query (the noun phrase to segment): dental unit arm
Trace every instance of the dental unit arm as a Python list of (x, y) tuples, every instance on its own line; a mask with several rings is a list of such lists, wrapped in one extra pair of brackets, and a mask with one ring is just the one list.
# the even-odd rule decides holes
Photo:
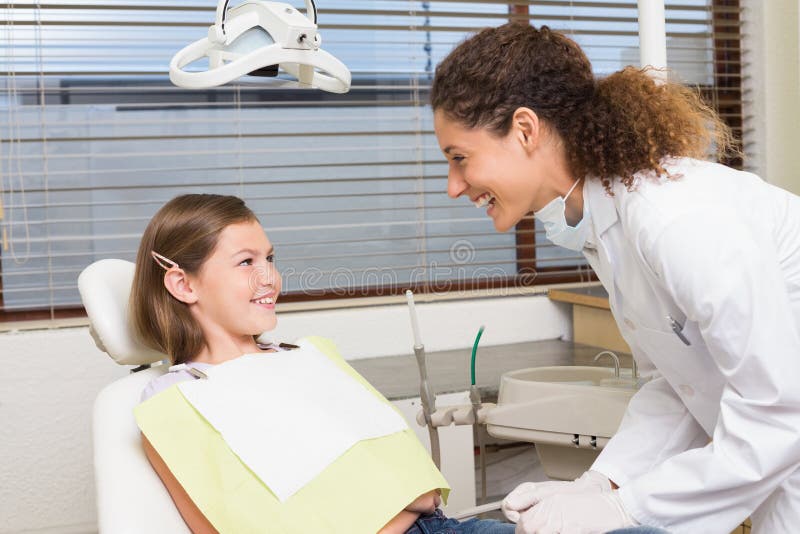
[[(296, 78), (301, 86), (312, 87), (335, 93), (346, 93), (350, 88), (351, 74), (345, 65), (329, 53), (321, 49), (321, 37), (318, 31), (316, 6), (312, 0), (305, 0), (307, 16), (288, 4), (261, 0), (248, 0), (233, 8), (228, 9), (229, 0), (219, 0), (214, 24), (210, 26), (206, 37), (187, 46), (174, 55), (170, 63), (170, 79), (177, 86), (194, 89), (220, 86), (246, 75), (261, 76), (277, 76), (280, 68)], [(208, 70), (188, 72), (183, 68), (202, 58), (208, 58)]]
[[(430, 437), (432, 459), (437, 467), (441, 468), (441, 456), (438, 427), (452, 424), (461, 425), (474, 425), (485, 424), (488, 413), (495, 405), (489, 403), (483, 404), (475, 379), (475, 361), (477, 346), (484, 328), (482, 325), (473, 347), (471, 370), (470, 405), (452, 406), (436, 409), (435, 396), (428, 380), (424, 346), (421, 340), (412, 291), (407, 289), (406, 293), (414, 338), (414, 350), (420, 374), (420, 391), (422, 408), (417, 415), (417, 423), (421, 426), (427, 426)], [(457, 520), (500, 509), (501, 501), (486, 504), (486, 479), (485, 448), (478, 432), (482, 479), (482, 488), (481, 505), (452, 516)]]

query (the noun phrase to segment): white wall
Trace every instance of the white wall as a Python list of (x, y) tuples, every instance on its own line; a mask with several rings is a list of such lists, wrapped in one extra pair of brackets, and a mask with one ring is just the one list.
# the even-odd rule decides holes
[(93, 399), (102, 387), (127, 372), (95, 348), (85, 327), (0, 334), (0, 356), (3, 360), (0, 375), (0, 496), (0, 533), (23, 533), (26, 529), (52, 527), (58, 533), (87, 532), (94, 528), (94, 487), (93, 483), (90, 416)]
[[(85, 327), (0, 333), (0, 356), (3, 365), (0, 377), (0, 534), (30, 532), (68, 534), (95, 531), (95, 515), (91, 441), (91, 409), (94, 398), (101, 388), (127, 372), (95, 347)], [(570, 321), (567, 307), (552, 303), (543, 295), (417, 304), (423, 340), (428, 351), (470, 347), (480, 324), (487, 327), (482, 344), (488, 345), (556, 338), (570, 334)], [(410, 353), (412, 340), (407, 308), (402, 305), (281, 314), (275, 339), (290, 340), (305, 335), (321, 335), (334, 339), (347, 359)]]
[(743, 29), (745, 54), (743, 58), (745, 98), (750, 103), (744, 114), (751, 120), (745, 125), (745, 144), (752, 157), (748, 163), (756, 173), (772, 183), (795, 193), (800, 194), (800, 109), (800, 0), (744, 0)]
[[(570, 336), (571, 321), (566, 314), (567, 309), (554, 304), (543, 296), (518, 296), (513, 297), (450, 301), (425, 303), (416, 298), (416, 307), (422, 340), (428, 352), (471, 347), (480, 325), (487, 327), (480, 344), (486, 346), (555, 338), (565, 335)], [(279, 341), (293, 340), (309, 334), (319, 335), (335, 340), (341, 352), (349, 359), (356, 359), (410, 353), (413, 343), (413, 338), (407, 305), (388, 305), (363, 308), (356, 308), (285, 314), (281, 314), (273, 338)]]

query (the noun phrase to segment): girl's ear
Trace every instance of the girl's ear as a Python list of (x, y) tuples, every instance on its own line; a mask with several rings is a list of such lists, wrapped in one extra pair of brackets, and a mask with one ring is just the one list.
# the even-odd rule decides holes
[(183, 269), (177, 268), (171, 268), (164, 274), (164, 284), (166, 288), (175, 298), (184, 303), (191, 304), (198, 301), (198, 296), (193, 283), (187, 276)]
[(526, 151), (531, 152), (537, 148), (541, 142), (541, 123), (537, 114), (529, 108), (525, 107), (519, 107), (514, 113), (512, 117), (512, 131), (515, 137), (521, 144)]

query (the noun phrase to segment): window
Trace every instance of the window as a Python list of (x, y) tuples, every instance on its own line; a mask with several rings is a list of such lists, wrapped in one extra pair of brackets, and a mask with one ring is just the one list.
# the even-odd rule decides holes
[[(637, 2), (538, 0), (511, 4), (501, 1), (430, 2), (379, 0), (317, 0), (323, 47), (345, 62), (353, 74), (353, 88), (344, 96), (247, 81), (210, 90), (189, 91), (171, 86), (165, 70), (174, 51), (203, 36), (214, 18), (215, 0), (127, 0), (113, 3), (87, 0), (50, 3), (28, 0), (6, 6), (0, 36), (6, 66), (0, 98), (0, 164), (2, 249), (0, 253), (0, 314), (7, 320), (81, 312), (76, 280), (81, 270), (96, 259), (114, 257), (133, 261), (141, 234), (151, 215), (167, 200), (186, 191), (240, 195), (257, 212), (275, 246), (288, 300), (398, 293), (410, 285), (426, 292), (588, 279), (590, 272), (580, 256), (549, 245), (532, 219), (523, 221), (514, 233), (497, 234), (484, 214), (466, 201), (453, 201), (445, 195), (447, 168), (433, 134), (428, 92), (435, 65), (470, 32), (518, 17), (568, 32), (585, 48), (599, 76), (638, 62)], [(697, 85), (740, 131), (741, 115), (739, 8), (735, 0), (677, 0), (667, 4), (669, 65), (688, 83)]]

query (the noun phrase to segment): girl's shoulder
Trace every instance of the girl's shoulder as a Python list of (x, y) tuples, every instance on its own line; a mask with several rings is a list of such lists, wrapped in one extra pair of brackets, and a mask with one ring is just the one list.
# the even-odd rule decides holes
[(141, 399), (142, 402), (173, 385), (182, 382), (197, 379), (198, 375), (197, 372), (203, 373), (214, 365), (209, 363), (197, 362), (190, 362), (188, 363), (171, 366), (167, 372), (149, 382), (142, 392)]
[[(166, 373), (154, 379), (149, 383), (142, 392), (141, 399), (142, 402), (173, 385), (182, 382), (202, 378), (204, 372), (213, 367), (213, 364), (201, 362), (190, 362), (171, 366)], [(286, 343), (269, 343), (258, 343), (258, 347), (263, 351), (268, 352), (281, 352), (301, 348), (297, 345)]]
[[(171, 366), (167, 372), (160, 376), (155, 378), (149, 382), (142, 392), (141, 402), (143, 402), (155, 395), (176, 384), (203, 377), (204, 372), (214, 366), (214, 364), (201, 362), (189, 362)], [(290, 343), (259, 343), (257, 347), (266, 352), (283, 352), (289, 350), (299, 349), (299, 345), (293, 345)]]

